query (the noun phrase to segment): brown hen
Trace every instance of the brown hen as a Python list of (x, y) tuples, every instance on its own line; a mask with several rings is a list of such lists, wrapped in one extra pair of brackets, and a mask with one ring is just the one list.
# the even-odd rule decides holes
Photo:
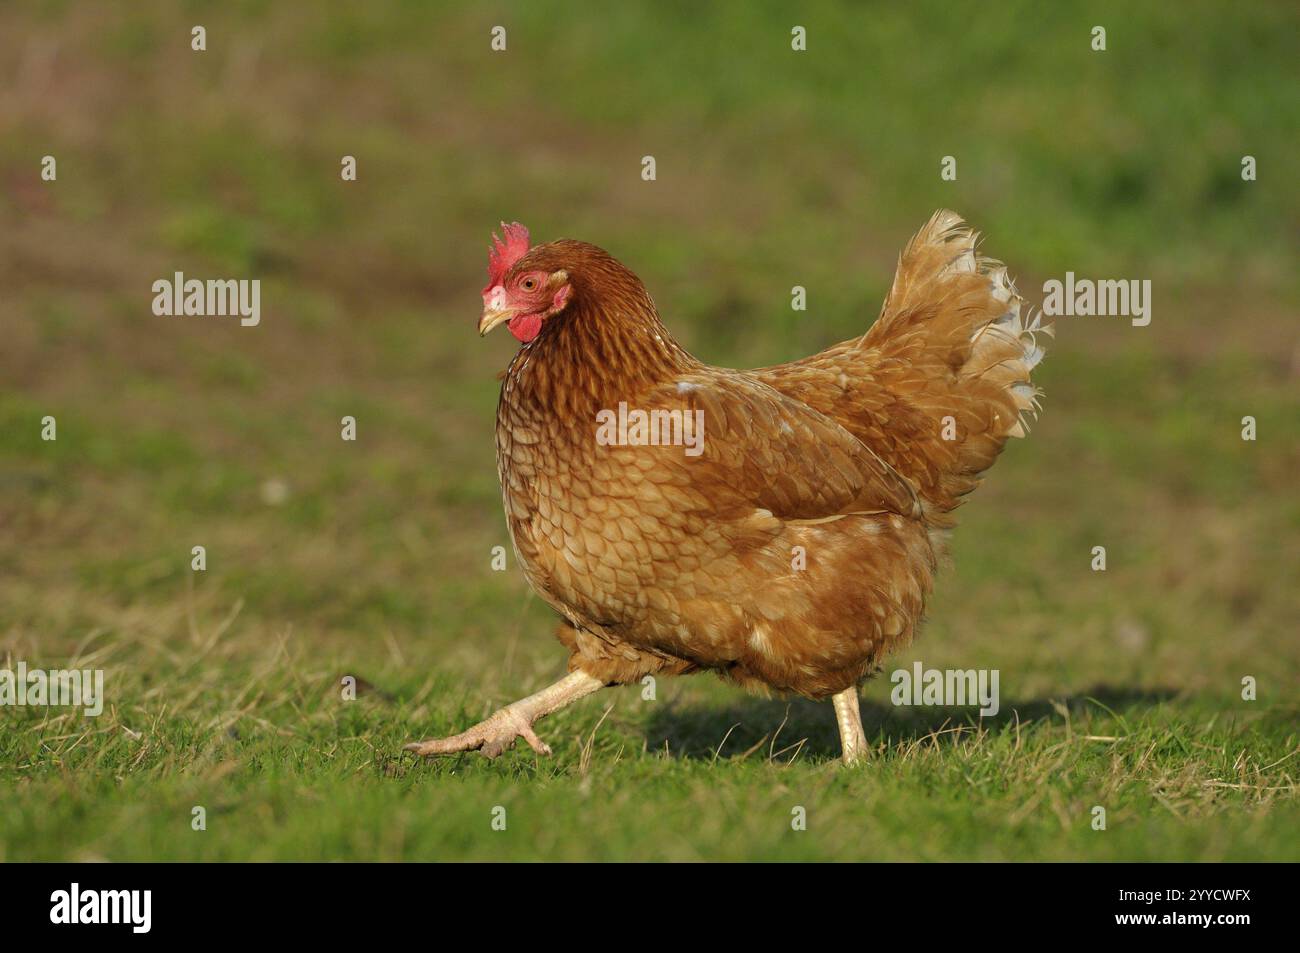
[(846, 762), (862, 756), (866, 744), (859, 713), (858, 684), (916, 633), (955, 508), (1038, 407), (1030, 373), (1042, 357), (1039, 320), (1029, 320), (1003, 265), (976, 254), (976, 235), (953, 212), (941, 211), (907, 244), (880, 317), (866, 334), (796, 362), (744, 372), (699, 363), (673, 340), (639, 278), (604, 251), (584, 242), (562, 240), (529, 248), (527, 230), (512, 224), (492, 250), (480, 332), (504, 323), (523, 343), (504, 376), (496, 427), (499, 472), (509, 530), (529, 583), (563, 618), (557, 636), (570, 652), (568, 676), (458, 735), (407, 746), (423, 756), (476, 749), (494, 757), (522, 736), (537, 752), (550, 753), (531, 727), (538, 718), (600, 688), (656, 675), (711, 670), (748, 688), (834, 699)]

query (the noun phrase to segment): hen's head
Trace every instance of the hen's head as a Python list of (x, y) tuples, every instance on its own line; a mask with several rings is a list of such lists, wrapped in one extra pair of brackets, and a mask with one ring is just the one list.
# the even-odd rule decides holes
[(489, 250), (488, 282), (482, 293), (484, 308), (478, 327), (481, 336), (504, 322), (515, 337), (525, 343), (532, 341), (540, 333), (543, 321), (563, 310), (569, 302), (573, 290), (567, 272), (561, 268), (532, 267), (525, 259), (529, 250), (529, 234), (527, 228), (517, 223), (502, 224), (504, 240), (493, 234), (493, 246)]

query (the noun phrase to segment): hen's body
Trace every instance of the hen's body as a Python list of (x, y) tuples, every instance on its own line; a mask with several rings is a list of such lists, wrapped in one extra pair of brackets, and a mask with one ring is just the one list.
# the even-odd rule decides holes
[[(1041, 355), (1004, 268), (975, 254), (973, 235), (954, 214), (942, 211), (906, 248), (882, 315), (868, 333), (798, 362), (745, 372), (709, 367), (692, 358), (671, 339), (639, 279), (605, 252), (584, 243), (560, 241), (530, 249), (512, 270), (562, 275), (572, 288), (572, 301), (519, 350), (505, 377), (497, 418), (498, 460), (506, 513), (515, 548), (531, 584), (565, 619), (558, 635), (572, 653), (568, 667), (584, 685), (628, 683), (648, 674), (712, 669), (749, 687), (823, 697), (853, 689), (893, 649), (911, 639), (921, 619), (952, 510), (996, 457), (1007, 437), (1024, 434), (1021, 416), (1035, 407), (1029, 373)], [(703, 440), (697, 456), (681, 445), (608, 445), (597, 440), (598, 413), (628, 409), (703, 416)]]
[[(916, 500), (907, 483), (836, 422), (748, 374), (706, 367), (690, 360), (662, 336), (661, 373), (633, 388), (592, 374), (571, 413), (552, 414), (546, 367), (529, 352), (544, 339), (522, 348), (507, 377), (497, 420), (498, 458), (509, 525), (521, 564), (534, 588), (568, 620), (559, 635), (573, 653), (570, 664), (608, 683), (625, 683), (653, 673), (709, 668), (747, 683), (821, 698), (857, 682), (889, 646), (909, 636), (929, 588), (934, 558)], [(597, 412), (623, 403), (632, 409), (704, 413), (703, 452), (691, 458), (681, 446), (605, 446), (595, 440)]]

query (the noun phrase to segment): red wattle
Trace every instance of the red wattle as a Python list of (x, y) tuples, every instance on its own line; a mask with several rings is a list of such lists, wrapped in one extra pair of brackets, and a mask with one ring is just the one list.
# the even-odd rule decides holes
[(523, 343), (527, 343), (533, 340), (539, 333), (542, 322), (541, 314), (518, 315), (506, 323), (510, 333)]

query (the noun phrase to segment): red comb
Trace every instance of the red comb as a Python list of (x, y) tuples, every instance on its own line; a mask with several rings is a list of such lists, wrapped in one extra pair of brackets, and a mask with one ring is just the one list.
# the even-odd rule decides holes
[(502, 229), (505, 238), (504, 242), (494, 233), (492, 246), (489, 250), (489, 287), (499, 284), (511, 267), (525, 255), (529, 248), (529, 233), (526, 227), (518, 223), (506, 224), (502, 222)]

